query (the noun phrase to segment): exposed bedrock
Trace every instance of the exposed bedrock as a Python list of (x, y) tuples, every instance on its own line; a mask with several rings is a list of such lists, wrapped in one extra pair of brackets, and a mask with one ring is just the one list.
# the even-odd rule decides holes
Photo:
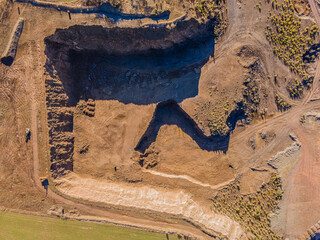
[(73, 26), (67, 29), (58, 29), (55, 34), (45, 39), (46, 45), (46, 53), (50, 62), (56, 69), (72, 105), (74, 105), (81, 99), (91, 98), (95, 100), (109, 100), (114, 99), (124, 103), (149, 104), (172, 99), (180, 102), (184, 99), (196, 96), (198, 92), (198, 86), (201, 68), (214, 53), (214, 38), (212, 38), (214, 19), (202, 24), (194, 19), (189, 20), (180, 22), (172, 29), (165, 26), (154, 28), (145, 27), (139, 28), (103, 28), (99, 26)]

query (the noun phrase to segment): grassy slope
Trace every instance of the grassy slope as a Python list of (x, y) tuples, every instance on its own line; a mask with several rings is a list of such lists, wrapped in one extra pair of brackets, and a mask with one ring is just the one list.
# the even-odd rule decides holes
[[(93, 223), (64, 220), (54, 218), (34, 216), (12, 213), (0, 213), (0, 240), (43, 240), (54, 240), (58, 239), (69, 240), (79, 240), (77, 239), (86, 240), (135, 240), (163, 240), (167, 239), (165, 234), (155, 233), (108, 225)], [(175, 236), (169, 235), (169, 239), (177, 239)]]

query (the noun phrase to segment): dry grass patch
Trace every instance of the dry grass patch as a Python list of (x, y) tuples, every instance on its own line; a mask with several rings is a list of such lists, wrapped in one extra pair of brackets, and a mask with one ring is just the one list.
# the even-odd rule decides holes
[(282, 239), (271, 230), (270, 217), (270, 213), (274, 211), (282, 197), (281, 178), (276, 174), (272, 174), (270, 181), (261, 187), (260, 191), (254, 194), (244, 195), (240, 195), (240, 185), (239, 181), (236, 181), (227, 187), (221, 190), (212, 200), (215, 210), (234, 219), (242, 225), (249, 233), (249, 239)]

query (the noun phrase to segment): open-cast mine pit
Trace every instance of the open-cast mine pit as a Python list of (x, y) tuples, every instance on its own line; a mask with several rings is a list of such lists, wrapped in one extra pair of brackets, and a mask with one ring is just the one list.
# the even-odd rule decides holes
[[(200, 24), (196, 21), (191, 20), (186, 22), (179, 22), (175, 28), (159, 27), (154, 29), (142, 28), (136, 29), (120, 28), (105, 29), (97, 26), (74, 26), (67, 29), (60, 29), (53, 35), (46, 38), (47, 69), (48, 77), (46, 81), (47, 89), (48, 123), (52, 130), (49, 132), (52, 149), (52, 169), (68, 170), (72, 170), (73, 143), (74, 139), (72, 135), (73, 127), (73, 112), (71, 108), (76, 106), (82, 101), (116, 100), (125, 104), (132, 103), (138, 105), (146, 105), (171, 99), (178, 102), (197, 95), (198, 86), (201, 66), (213, 55), (214, 47), (214, 41), (208, 30), (213, 28), (213, 21), (209, 21), (205, 24)], [(95, 103), (88, 103), (83, 110), (88, 116), (95, 116)], [(70, 162), (67, 168), (65, 162)]]
[[(204, 215), (192, 213), (205, 210), (195, 202), (188, 210), (189, 214), (177, 211), (184, 203), (167, 211), (161, 203), (154, 202), (154, 193), (163, 197), (166, 203), (166, 188), (156, 189), (154, 185), (161, 176), (143, 171), (139, 155), (143, 155), (156, 139), (162, 125), (176, 125), (184, 131), (202, 150), (227, 152), (229, 136), (205, 136), (196, 123), (179, 105), (183, 100), (197, 96), (201, 68), (214, 55), (214, 37), (210, 32), (214, 25), (214, 20), (202, 23), (192, 20), (180, 22), (173, 28), (166, 26), (151, 28), (104, 28), (97, 26), (73, 26), (67, 29), (58, 29), (56, 33), (46, 38), (46, 87), (52, 176), (57, 179), (59, 189), (63, 194), (74, 197), (74, 188), (80, 187), (86, 191), (84, 186), (76, 186), (80, 181), (67, 181), (60, 177), (72, 172), (84, 177), (89, 175), (97, 179), (101, 178), (133, 184), (145, 183), (150, 185), (150, 189), (135, 200), (123, 195), (128, 187), (120, 185), (116, 187), (120, 190), (113, 196), (107, 188), (95, 197), (91, 195), (84, 197), (79, 192), (79, 198), (93, 202), (130, 207), (134, 207), (136, 200), (145, 203), (135, 207), (141, 209), (164, 212), (169, 214), (182, 215), (189, 221), (202, 227), (212, 234), (218, 232), (238, 239), (243, 234), (241, 228), (230, 219), (219, 215), (217, 223), (213, 223), (215, 215), (209, 212)], [(235, 110), (227, 120), (231, 130), (235, 128), (235, 122), (245, 114), (242, 110)], [(189, 178), (180, 178), (183, 184), (194, 184), (202, 187), (199, 191), (206, 192), (206, 188), (212, 188), (210, 184), (199, 184), (200, 181)], [(101, 170), (95, 173), (94, 167), (82, 167), (92, 161)], [(137, 185), (128, 188), (135, 192), (141, 188)], [(173, 180), (168, 186), (177, 191)], [(225, 182), (229, 182), (234, 178), (232, 173)], [(177, 195), (177, 201), (185, 201)], [(108, 186), (111, 182), (100, 182)], [(111, 196), (107, 200), (105, 194)]]
[[(95, 221), (159, 232), (164, 238), (207, 239), (300, 239), (310, 239), (320, 232), (319, 213), (319, 138), (319, 88), (320, 65), (319, 61), (320, 19), (314, 0), (287, 0), (254, 2), (250, 0), (87, 0), (58, 2), (54, 0), (0, 0), (0, 80), (0, 193), (0, 209), (19, 209), (66, 218)], [(6, 229), (1, 229), (7, 237), (13, 239)]]
[(74, 26), (68, 29), (59, 30), (53, 35), (46, 38), (48, 62), (55, 67), (71, 104), (76, 104), (80, 99), (109, 100), (117, 100), (124, 103), (132, 103), (140, 105), (150, 104), (171, 99), (180, 102), (186, 98), (195, 97), (198, 93), (198, 88), (201, 66), (208, 61), (209, 57), (214, 55), (214, 38), (205, 31), (213, 27), (213, 21), (200, 25), (196, 22), (190, 20), (189, 22), (178, 22), (176, 27), (171, 30), (166, 27), (130, 29), (120, 28), (106, 29), (96, 26)]

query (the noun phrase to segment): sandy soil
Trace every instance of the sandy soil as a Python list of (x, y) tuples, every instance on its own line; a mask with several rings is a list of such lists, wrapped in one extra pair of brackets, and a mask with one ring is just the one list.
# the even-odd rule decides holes
[[(199, 76), (199, 87), (197, 96), (183, 101), (180, 105), (184, 111), (193, 117), (197, 108), (209, 100), (223, 110), (226, 101), (233, 102), (241, 98), (241, 89), (243, 85), (243, 75), (247, 73), (248, 59), (239, 58), (239, 51), (244, 45), (253, 48), (260, 67), (259, 88), (266, 89), (269, 96), (261, 102), (262, 109), (267, 107), (270, 115), (266, 121), (260, 119), (250, 125), (238, 126), (231, 135), (227, 153), (202, 150), (193, 138), (174, 125), (165, 125), (160, 128), (155, 141), (151, 146), (149, 156), (144, 157), (134, 149), (147, 128), (156, 106), (155, 104), (144, 105), (126, 104), (111, 100), (96, 100), (94, 117), (88, 117), (74, 107), (73, 131), (75, 140), (73, 173), (56, 181), (57, 189), (63, 193), (64, 198), (51, 191), (46, 199), (39, 181), (39, 175), (49, 175), (49, 154), (47, 126), (45, 118), (45, 88), (43, 78), (43, 66), (46, 60), (43, 38), (54, 33), (56, 28), (66, 28), (74, 24), (114, 26), (114, 23), (92, 15), (72, 15), (72, 22), (67, 14), (48, 9), (40, 9), (20, 4), (14, 4), (11, 12), (6, 20), (1, 22), (0, 32), (6, 34), (5, 30), (13, 27), (18, 17), (18, 6), (26, 22), (25, 29), (20, 41), (16, 61), (9, 70), (1, 64), (1, 71), (12, 81), (1, 81), (1, 111), (3, 111), (0, 128), (1, 152), (5, 153), (0, 157), (0, 183), (3, 187), (0, 193), (3, 197), (0, 204), (9, 207), (45, 211), (56, 201), (68, 205), (74, 205), (82, 211), (106, 217), (113, 221), (123, 222), (153, 229), (163, 228), (174, 231), (190, 232), (203, 238), (209, 237), (186, 224), (173, 224), (114, 214), (94, 206), (102, 203), (137, 208), (136, 212), (139, 216), (139, 208), (153, 211), (182, 216), (207, 229), (227, 235), (231, 239), (239, 239), (244, 232), (235, 221), (211, 211), (209, 200), (221, 187), (228, 184), (236, 178), (240, 179), (242, 194), (249, 194), (258, 190), (274, 170), (268, 164), (269, 159), (292, 143), (288, 133), (294, 132), (301, 145), (301, 158), (295, 168), (291, 166), (285, 169), (283, 176), (289, 176), (284, 191), (284, 200), (280, 205), (281, 211), (276, 230), (290, 239), (296, 238), (317, 221), (320, 215), (320, 209), (317, 200), (320, 196), (319, 183), (318, 137), (314, 133), (320, 130), (316, 124), (302, 126), (299, 122), (300, 116), (306, 111), (320, 106), (318, 101), (310, 102), (318, 88), (318, 81), (314, 81), (313, 88), (306, 96), (304, 100), (293, 100), (289, 98), (285, 86), (285, 81), (277, 85), (271, 79), (276, 72), (280, 79), (296, 77), (273, 55), (271, 47), (267, 42), (264, 35), (267, 10), (263, 2), (262, 13), (259, 14), (252, 1), (241, 1), (229, 0), (228, 5), (229, 27), (225, 35), (216, 43), (214, 59), (210, 57), (202, 69), (193, 69)], [(294, 105), (291, 111), (273, 114), (276, 110), (273, 98), (275, 91)], [(117, 23), (118, 26), (136, 26), (152, 22), (149, 18), (138, 21), (125, 21)], [(32, 140), (27, 145), (24, 141), (24, 129), (29, 126), (32, 131)], [(309, 2), (316, 20), (319, 25), (319, 15), (315, 10), (314, 1)], [(4, 50), (7, 44), (4, 37), (0, 41), (0, 51)], [(78, 199), (92, 202), (93, 206), (77, 203)], [(261, 138), (261, 130), (270, 135), (267, 141)], [(39, 28), (34, 28), (40, 19), (47, 19)], [(138, 164), (142, 158), (149, 163), (148, 167)], [(316, 71), (316, 80), (320, 73), (319, 62)], [(211, 89), (219, 89), (215, 94), (211, 95)], [(208, 135), (209, 129), (201, 129)], [(254, 150), (250, 138), (255, 142)], [(65, 199), (66, 194), (73, 200)], [(5, 12), (0, 8), (0, 14)], [(294, 161), (299, 161), (296, 155)]]
[(110, 182), (99, 181), (87, 178), (80, 178), (77, 176), (69, 174), (69, 176), (58, 182), (58, 190), (67, 195), (72, 197), (103, 203), (146, 209), (178, 215), (181, 215), (192, 221), (196, 224), (204, 225), (207, 229), (219, 232), (231, 239), (240, 239), (243, 235), (243, 233), (240, 226), (236, 224), (229, 218), (215, 213), (208, 209), (203, 208), (193, 201), (191, 197), (183, 191), (175, 192), (158, 188), (140, 187), (136, 187), (128, 185), (122, 185)]

